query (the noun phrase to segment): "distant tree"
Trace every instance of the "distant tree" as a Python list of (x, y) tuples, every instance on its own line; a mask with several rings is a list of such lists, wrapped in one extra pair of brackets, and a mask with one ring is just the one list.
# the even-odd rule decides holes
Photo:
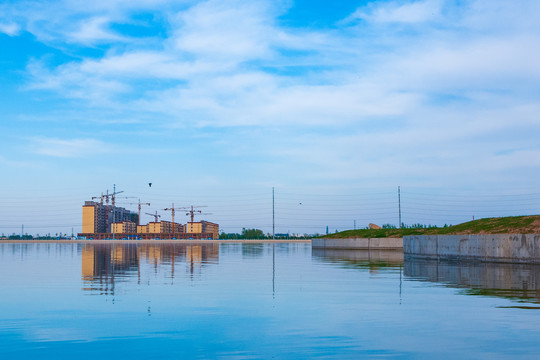
[(241, 235), (237, 233), (226, 233), (222, 232), (219, 237), (221, 239), (237, 239), (241, 238)]
[(255, 239), (264, 238), (264, 234), (262, 230), (258, 229), (247, 229), (243, 228), (242, 231), (242, 238), (247, 239)]

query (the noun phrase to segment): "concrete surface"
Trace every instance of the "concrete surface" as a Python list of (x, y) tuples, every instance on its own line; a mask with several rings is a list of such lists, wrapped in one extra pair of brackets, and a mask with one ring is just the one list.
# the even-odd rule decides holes
[(435, 235), (413, 236), (405, 236), (403, 242), (404, 256), (438, 259), (457, 260), (469, 260), (495, 262), (518, 263), (536, 263), (540, 264), (540, 234), (493, 234), (489, 235)]

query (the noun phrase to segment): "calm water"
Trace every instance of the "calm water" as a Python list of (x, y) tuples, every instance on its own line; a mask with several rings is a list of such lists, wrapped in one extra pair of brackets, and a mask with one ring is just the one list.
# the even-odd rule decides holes
[(316, 251), (308, 244), (216, 244), (200, 245), (170, 244), (164, 245), (0, 244), (0, 359), (24, 358), (43, 359), (127, 358), (131, 359), (198, 358), (250, 359), (365, 358), (431, 359), (436, 358), (457, 359), (540, 358), (540, 268), (532, 266), (490, 265), (462, 265), (424, 261), (404, 261), (399, 253), (387, 252)]

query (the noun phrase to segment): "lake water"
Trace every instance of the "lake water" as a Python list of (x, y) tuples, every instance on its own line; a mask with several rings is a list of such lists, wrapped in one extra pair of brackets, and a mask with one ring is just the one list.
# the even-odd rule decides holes
[(540, 355), (540, 268), (533, 266), (440, 263), (429, 261), (405, 261), (398, 252), (318, 251), (306, 243), (264, 244), (71, 244), (0, 244), (0, 359), (93, 359), (97, 358), (162, 359), (204, 358), (231, 359), (391, 358), (398, 359), (505, 359), (509, 358), (538, 359)]

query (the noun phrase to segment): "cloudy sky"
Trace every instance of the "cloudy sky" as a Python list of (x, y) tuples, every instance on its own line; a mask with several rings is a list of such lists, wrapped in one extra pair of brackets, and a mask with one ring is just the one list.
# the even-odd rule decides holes
[(23, 223), (30, 233), (80, 231), (81, 203), (116, 186), (126, 196), (125, 205), (138, 200), (153, 204), (144, 211), (161, 213), (165, 220), (171, 216), (160, 209), (169, 206), (207, 205), (205, 218), (220, 223), (227, 233), (252, 226), (272, 231), (272, 187), (276, 188), (276, 232), (316, 232), (365, 226), (370, 222), (398, 224), (397, 186), (401, 186), (404, 223), (458, 223), (476, 217), (540, 213), (540, 21), (540, 1), (464, 0), (375, 1), (259, 0), (182, 1), (148, 0), (43, 1), (7, 0), (0, 3), (0, 164), (3, 173), (0, 194), (0, 232), (19, 232)]

